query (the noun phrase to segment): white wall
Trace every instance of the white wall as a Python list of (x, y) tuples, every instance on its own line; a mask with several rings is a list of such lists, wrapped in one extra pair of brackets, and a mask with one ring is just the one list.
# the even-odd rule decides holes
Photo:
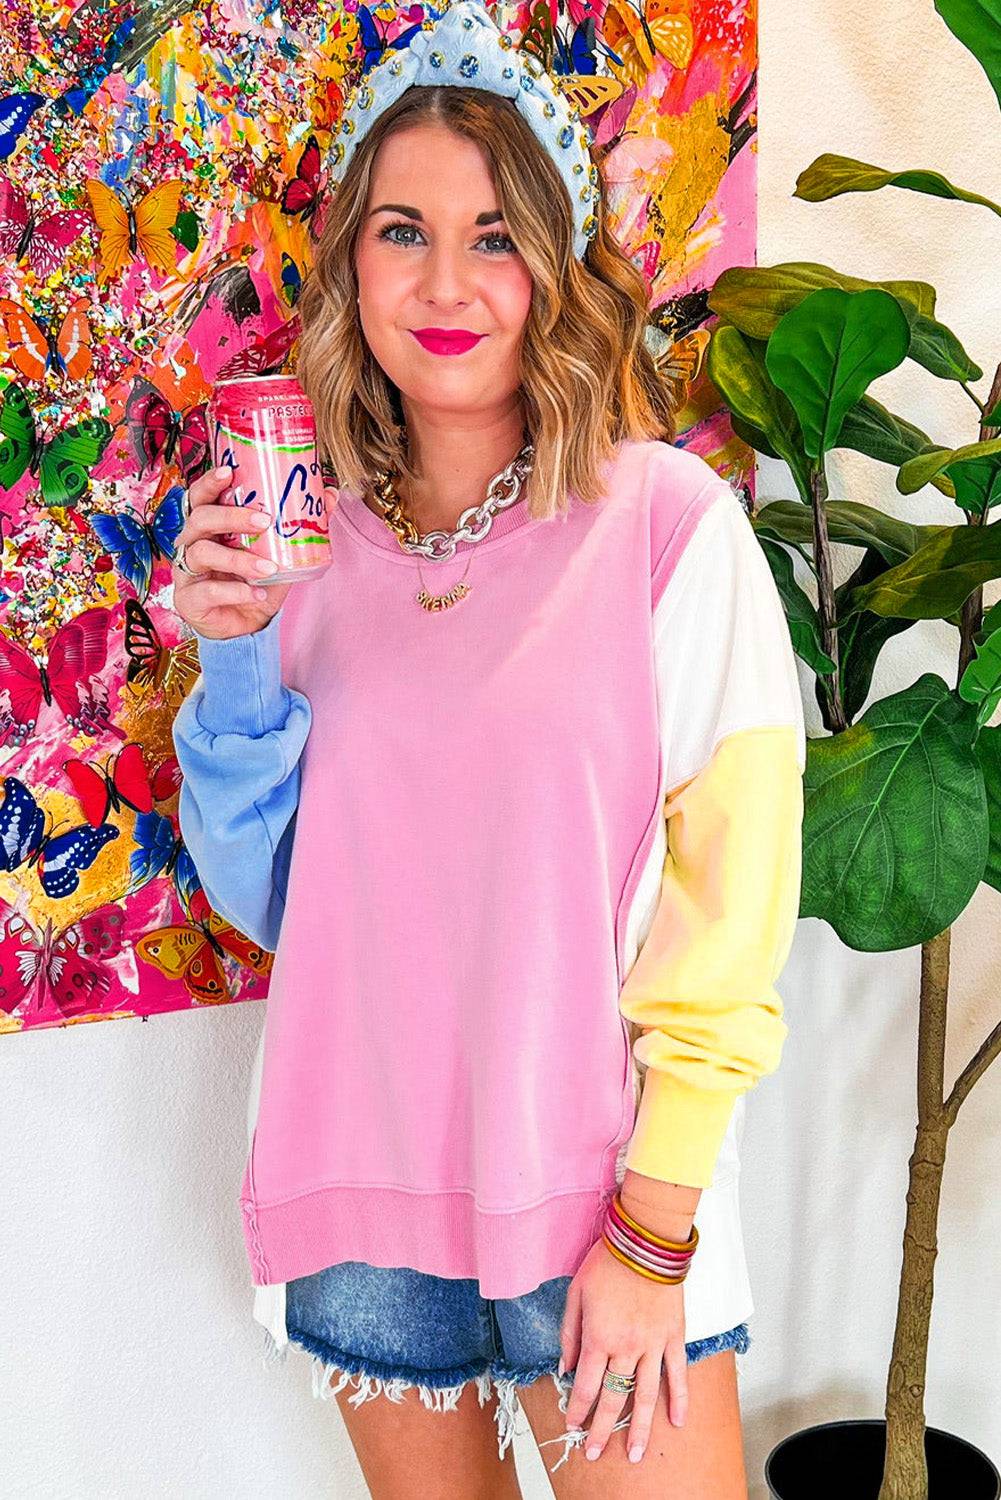
[[(336, 1405), (312, 1400), (307, 1355), (294, 1353), (286, 1366), (263, 1367), (235, 1201), (243, 1164), (246, 1091), (264, 1007), (247, 1005), (0, 1039), (0, 1251), (3, 1396), (0, 1408), (0, 1493), (18, 1500), (194, 1500), (222, 1494), (229, 1500), (360, 1500), (365, 1494)], [(790, 1030), (782, 1068), (748, 1098), (742, 1197), (756, 1314), (741, 1383), (752, 1500), (762, 1500), (764, 1456), (782, 1435), (815, 1420), (881, 1415), (899, 1266), (907, 1161), (912, 1145), (919, 952), (863, 956), (844, 949), (826, 924), (803, 920), (782, 984)], [(1001, 223), (986, 211), (892, 191), (809, 206), (791, 198), (796, 176), (821, 151), (836, 151), (895, 168), (933, 166), (961, 184), (1001, 199), (996, 103), (985, 78), (924, 0), (770, 0), (762, 18), (759, 263), (816, 258), (858, 275), (926, 278), (939, 288), (939, 311), (985, 368), (1001, 351), (997, 262)], [(1001, 1233), (1001, 1065), (975, 1088), (952, 1135), (944, 1194), (927, 1398), (928, 1421), (960, 1433), (1001, 1459), (1001, 1321), (996, 1314)], [(949, 1082), (999, 1016), (998, 895), (983, 888), (953, 932), (953, 1007), (947, 1068)], [(949, 443), (973, 439), (976, 411), (966, 397), (909, 364), (877, 388), (885, 402)], [(943, 626), (921, 624), (889, 643), (875, 687), (879, 697), (932, 668), (954, 681), (955, 635)], [(841, 456), (831, 465), (834, 495), (878, 503), (916, 520), (951, 519), (951, 504), (933, 491), (905, 499), (865, 460)], [(519, 1439), (517, 1452), (530, 1500), (549, 1493), (538, 1455)], [(761, 497), (793, 495), (780, 465), (763, 465)], [(812, 731), (820, 728), (804, 672)]]

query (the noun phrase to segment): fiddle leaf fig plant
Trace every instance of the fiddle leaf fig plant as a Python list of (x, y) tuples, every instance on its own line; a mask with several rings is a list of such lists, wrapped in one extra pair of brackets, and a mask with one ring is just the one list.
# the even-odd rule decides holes
[[(886, 1457), (878, 1500), (928, 1500), (924, 1400), (939, 1203), (948, 1132), (968, 1091), (1001, 1052), (1001, 1017), (945, 1095), (943, 1065), (948, 1002), (950, 929), (983, 881), (1001, 891), (1001, 728), (988, 723), (1001, 701), (1001, 603), (983, 612), (983, 585), (1001, 577), (1001, 520), (990, 520), (1001, 495), (1001, 365), (983, 401), (971, 388), (985, 373), (936, 313), (936, 289), (917, 280), (869, 281), (811, 261), (733, 268), (720, 275), (708, 298), (715, 319), (706, 371), (728, 409), (736, 435), (758, 453), (785, 462), (798, 498), (771, 500), (750, 518), (782, 597), (794, 650), (810, 669), (825, 734), (807, 742), (801, 915), (821, 917), (849, 947), (874, 954), (921, 944), (916, 1135), (910, 1166), (896, 1323), (886, 1389)], [(958, 445), (936, 440), (876, 399), (869, 387), (907, 361), (963, 389), (977, 413), (976, 430)], [(810, 202), (891, 188), (924, 193), (1001, 215), (1000, 205), (929, 170), (891, 171), (830, 153), (817, 158), (798, 178), (796, 195)], [(896, 490), (907, 497), (931, 485), (956, 506), (954, 523), (932, 524), (892, 517), (866, 498), (830, 499), (826, 460), (837, 449), (850, 449), (895, 472)], [(944, 620), (957, 634), (956, 682), (927, 669), (910, 686), (868, 704), (882, 646), (919, 620)], [(1001, 100), (1001, 9), (991, 0), (936, 0), (935, 10), (983, 67)], [(839, 587), (833, 583), (832, 544), (852, 549), (855, 570)], [(794, 577), (794, 557), (800, 557), (812, 582), (809, 593)]]

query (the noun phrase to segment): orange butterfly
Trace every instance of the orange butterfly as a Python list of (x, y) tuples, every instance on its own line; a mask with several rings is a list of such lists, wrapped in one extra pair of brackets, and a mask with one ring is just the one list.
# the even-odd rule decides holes
[(102, 285), (120, 273), (131, 260), (141, 256), (152, 267), (170, 275), (175, 274), (177, 242), (170, 231), (178, 216), (180, 197), (185, 184), (176, 179), (154, 186), (133, 203), (125, 203), (101, 179), (87, 179), (86, 185), (96, 223), (100, 232), (98, 284)]
[(3, 330), (0, 336), (0, 354), (30, 380), (41, 381), (51, 366), (72, 380), (83, 380), (90, 372), (93, 365), (91, 346), (92, 335), (86, 312), (89, 306), (88, 299), (82, 296), (71, 304), (56, 332), (45, 318), (39, 322), (20, 304), (8, 298), (0, 298), (0, 321)]
[(269, 976), (275, 957), (246, 937), (215, 911), (209, 909), (197, 927), (174, 925), (154, 930), (137, 939), (134, 945), (139, 956), (170, 978), (182, 981), (192, 998), (202, 1003), (222, 1003), (233, 998), (221, 960), (226, 953), (261, 977)]
[(610, 0), (602, 24), (602, 37), (607, 46), (622, 59), (622, 71), (627, 81), (641, 87), (647, 74), (654, 68), (659, 54), (681, 71), (690, 63), (694, 42), (693, 26), (684, 0), (647, 0), (639, 11), (627, 0)]

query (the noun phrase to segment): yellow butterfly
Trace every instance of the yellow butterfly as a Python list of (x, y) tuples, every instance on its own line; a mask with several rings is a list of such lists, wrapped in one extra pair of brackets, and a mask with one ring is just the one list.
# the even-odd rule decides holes
[(640, 0), (640, 10), (635, 9), (629, 0), (610, 0), (602, 24), (602, 34), (605, 45), (622, 59), (622, 71), (627, 81), (641, 88), (647, 75), (654, 67), (659, 54), (680, 71), (690, 63), (694, 42), (693, 25), (682, 0), (644, 0)]
[(162, 183), (145, 192), (134, 204), (123, 202), (114, 191), (99, 179), (88, 179), (86, 185), (96, 223), (100, 232), (98, 284), (103, 285), (121, 272), (131, 260), (141, 256), (150, 266), (167, 274), (175, 273), (177, 242), (170, 231), (178, 216), (180, 197), (185, 185), (177, 179)]

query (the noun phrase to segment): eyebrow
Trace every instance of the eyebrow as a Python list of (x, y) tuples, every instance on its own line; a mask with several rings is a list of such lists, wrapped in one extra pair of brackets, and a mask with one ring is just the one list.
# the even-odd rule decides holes
[[(394, 212), (411, 218), (419, 222), (423, 222), (423, 216), (417, 208), (406, 205), (387, 203), (374, 208), (370, 212), (369, 217), (381, 212)], [(474, 221), (477, 226), (485, 226), (496, 222), (502, 219), (504, 214), (499, 210), (481, 212)]]

